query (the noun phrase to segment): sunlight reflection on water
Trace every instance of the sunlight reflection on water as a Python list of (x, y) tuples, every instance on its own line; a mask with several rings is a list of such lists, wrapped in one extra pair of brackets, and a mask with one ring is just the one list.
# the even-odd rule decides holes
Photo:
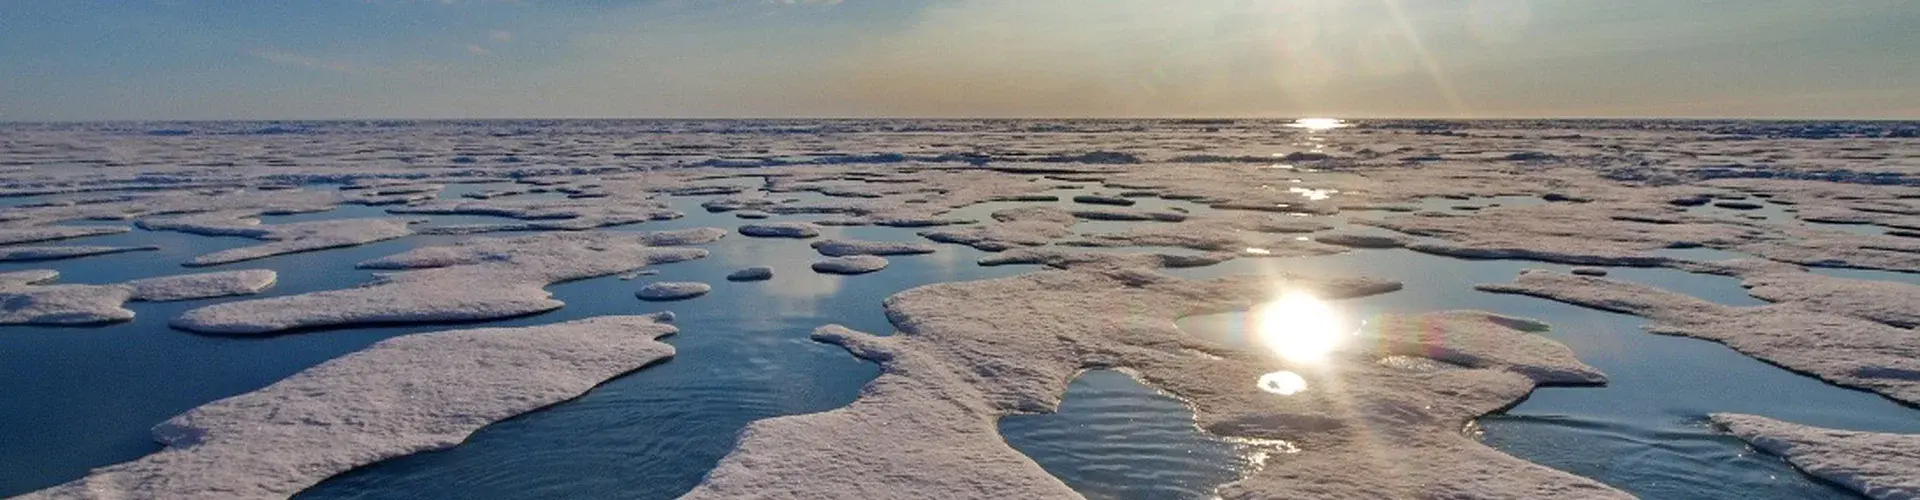
[(1355, 327), (1340, 312), (1326, 301), (1305, 292), (1288, 291), (1271, 301), (1259, 306), (1249, 317), (1253, 323), (1249, 330), (1256, 333), (1259, 343), (1281, 358), (1293, 363), (1316, 364), (1322, 361), (1350, 337)]
[(1350, 126), (1342, 120), (1332, 118), (1314, 117), (1310, 118), (1301, 118), (1288, 125), (1289, 127), (1306, 129), (1310, 131), (1322, 131)]

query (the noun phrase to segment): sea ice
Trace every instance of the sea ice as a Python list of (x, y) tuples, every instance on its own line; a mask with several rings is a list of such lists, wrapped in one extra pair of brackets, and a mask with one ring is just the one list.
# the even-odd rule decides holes
[(176, 301), (258, 293), (275, 283), (276, 273), (270, 270), (241, 270), (159, 277), (131, 281), (123, 284), (97, 285), (73, 284), (43, 284), (56, 278), (58, 273), (30, 271), (0, 275), (0, 324), (65, 325), (88, 325), (126, 321), (134, 318), (134, 312), (123, 307), (127, 301)]
[(811, 268), (817, 272), (827, 274), (854, 275), (875, 272), (883, 269), (888, 266), (888, 261), (883, 257), (871, 255), (850, 255), (852, 256), (835, 257), (812, 263)]
[[(884, 305), (900, 333), (883, 338), (832, 325), (816, 330), (814, 337), (881, 365), (882, 374), (849, 406), (822, 413), (773, 418), (751, 423), (735, 448), (686, 499), (776, 496), (803, 498), (1076, 498), (1080, 496), (1006, 444), (994, 426), (1002, 415), (1053, 410), (1074, 374), (1088, 367), (1128, 368), (1144, 382), (1191, 402), (1202, 429), (1231, 438), (1284, 440), (1294, 451), (1220, 490), (1222, 498), (1399, 497), (1625, 498), (1624, 494), (1593, 481), (1507, 456), (1459, 433), (1463, 422), (1513, 403), (1540, 383), (1593, 383), (1600, 377), (1553, 342), (1513, 328), (1526, 323), (1473, 313), (1451, 313), (1432, 322), (1449, 344), (1445, 356), (1475, 368), (1417, 373), (1381, 365), (1359, 352), (1329, 367), (1293, 366), (1309, 388), (1288, 397), (1266, 392), (1256, 384), (1262, 376), (1285, 366), (1262, 354), (1221, 348), (1187, 335), (1173, 325), (1178, 317), (1246, 308), (1281, 289), (1308, 290), (1331, 299), (1397, 290), (1398, 284), (1361, 279), (1311, 280), (1289, 277), (1245, 277), (1189, 282), (1147, 270), (1103, 265), (989, 280), (924, 286), (890, 297)], [(1410, 340), (1401, 351), (1424, 354), (1431, 341)]]
[(642, 300), (651, 301), (671, 301), (687, 299), (704, 295), (712, 290), (711, 286), (705, 283), (693, 282), (656, 282), (644, 286), (636, 292), (636, 297)]
[(1920, 435), (1845, 431), (1793, 424), (1758, 416), (1722, 413), (1711, 415), (1712, 421), (1734, 435), (1769, 453), (1783, 457), (1802, 471), (1852, 490), (1870, 498), (1890, 500), (1909, 500), (1920, 498)]
[(810, 246), (822, 255), (830, 257), (840, 257), (860, 255), (884, 256), (926, 254), (937, 252), (937, 247), (922, 243), (878, 241), (843, 240), (829, 239), (812, 242)]
[(238, 236), (268, 241), (264, 244), (221, 251), (199, 256), (186, 262), (187, 266), (212, 266), (293, 253), (352, 246), (398, 238), (413, 234), (408, 221), (395, 219), (360, 219), (326, 220), (273, 225), (262, 225), (252, 212), (214, 212), (166, 219), (144, 219), (138, 224), (144, 229), (173, 231), (210, 236)]
[(754, 266), (736, 270), (725, 277), (729, 281), (740, 282), (761, 281), (770, 280), (774, 274), (772, 267), (762, 266)]
[(773, 223), (762, 223), (742, 225), (737, 229), (740, 234), (751, 237), (774, 238), (786, 238), (803, 239), (816, 237), (820, 235), (820, 229), (818, 225), (805, 222), (777, 222)]
[(1476, 287), (1483, 291), (1535, 296), (1582, 306), (1640, 316), (1655, 320), (1647, 329), (1652, 333), (1688, 336), (1721, 342), (1745, 354), (1840, 385), (1868, 390), (1911, 404), (1920, 404), (1920, 357), (1913, 356), (1913, 346), (1920, 345), (1920, 332), (1843, 314), (1819, 303), (1786, 302), (1754, 307), (1731, 307), (1647, 286), (1603, 278), (1572, 275), (1540, 270), (1527, 270), (1511, 284), (1483, 284)]
[(486, 425), (577, 397), (607, 380), (674, 355), (673, 347), (655, 340), (677, 331), (649, 316), (606, 316), (537, 327), (454, 330), (396, 337), (308, 369), (262, 389), (203, 405), (156, 426), (152, 434), (166, 448), (140, 459), (93, 470), (85, 478), (20, 497), (29, 500), (79, 498), (160, 499), (195, 498), (284, 499), (331, 476), (386, 459), (452, 447)]
[(377, 275), (375, 281), (359, 287), (213, 305), (187, 311), (172, 321), (173, 326), (196, 332), (218, 334), (265, 334), (295, 329), (363, 324), (467, 321), (502, 318), (551, 310), (564, 306), (543, 288), (554, 283), (613, 275), (651, 265), (704, 258), (707, 250), (675, 246), (709, 243), (723, 237), (727, 232), (713, 228), (643, 233), (563, 232), (508, 238), (475, 238), (448, 246), (427, 247), (361, 263), (362, 268), (401, 270), (395, 273)]
[(158, 250), (155, 246), (17, 246), (13, 247), (0, 247), (0, 262), (16, 262), (54, 260), (129, 252)]

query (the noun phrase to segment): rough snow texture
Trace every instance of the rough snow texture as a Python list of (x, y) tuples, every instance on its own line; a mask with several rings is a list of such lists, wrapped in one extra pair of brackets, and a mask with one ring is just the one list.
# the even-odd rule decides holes
[(642, 300), (651, 301), (668, 301), (681, 300), (700, 296), (709, 293), (713, 287), (705, 283), (693, 282), (656, 282), (644, 286), (636, 292), (636, 297)]
[(221, 251), (199, 256), (186, 262), (190, 266), (210, 266), (257, 259), (286, 254), (352, 246), (404, 237), (413, 233), (407, 220), (389, 219), (359, 219), (327, 220), (263, 226), (253, 213), (216, 212), (176, 218), (143, 220), (140, 224), (145, 229), (174, 231), (211, 236), (238, 236), (262, 240), (268, 243)]
[(737, 230), (743, 235), (752, 237), (773, 238), (788, 238), (803, 239), (816, 237), (820, 235), (820, 229), (818, 225), (805, 222), (777, 222), (773, 223), (751, 224), (740, 226)]
[(537, 327), (457, 330), (396, 337), (306, 370), (257, 391), (209, 403), (155, 426), (153, 434), (166, 448), (138, 460), (96, 469), (82, 479), (20, 497), (31, 500), (77, 498), (154, 499), (199, 498), (284, 499), (333, 475), (382, 460), (455, 446), (486, 425), (580, 396), (605, 381), (673, 355), (673, 347), (655, 340), (677, 330), (646, 316), (610, 316)]
[(52, 270), (26, 270), (22, 271), (0, 272), (0, 287), (40, 284), (48, 282), (58, 278), (59, 272)]
[(99, 285), (69, 284), (43, 284), (56, 278), (58, 273), (30, 271), (0, 275), (0, 324), (61, 325), (91, 325), (131, 320), (135, 313), (123, 307), (128, 301), (172, 301), (254, 294), (271, 286), (276, 281), (276, 272), (269, 270), (242, 270), (141, 279), (121, 284)]
[(1078, 239), (1062, 243), (1067, 245), (1105, 247), (1163, 246), (1206, 251), (1241, 252), (1251, 249), (1268, 251), (1254, 255), (1272, 255), (1276, 252), (1288, 256), (1323, 255), (1345, 252), (1347, 248), (1300, 240), (1291, 234), (1325, 229), (1326, 225), (1315, 222), (1290, 221), (1288, 216), (1279, 216), (1253, 212), (1241, 212), (1190, 218), (1182, 222), (1140, 225), (1123, 232), (1086, 234)]
[(55, 260), (129, 252), (158, 250), (158, 247), (150, 246), (127, 247), (105, 246), (48, 246), (46, 247), (0, 247), (0, 262), (13, 262)]
[(839, 257), (859, 255), (881, 256), (925, 254), (937, 252), (937, 247), (923, 243), (845, 240), (829, 239), (812, 242), (811, 247), (822, 255), (830, 257)]
[[(1848, 304), (1846, 296), (1830, 298), (1818, 297), (1812, 302), (1785, 302), (1755, 307), (1725, 306), (1681, 294), (1633, 283), (1529, 269), (1510, 284), (1479, 284), (1482, 291), (1530, 295), (1593, 308), (1636, 315), (1655, 320), (1647, 329), (1654, 333), (1694, 337), (1721, 342), (1745, 354), (1838, 384), (1868, 390), (1911, 404), (1920, 404), (1920, 331), (1891, 326), (1864, 317), (1847, 315), (1845, 309), (1831, 304)], [(1899, 298), (1900, 303), (1920, 302), (1920, 294)], [(1832, 289), (1847, 290), (1855, 287), (1842, 285)], [(1862, 314), (1885, 312), (1874, 308)]]
[(90, 236), (124, 233), (132, 230), (127, 227), (99, 226), (51, 226), (49, 227), (19, 228), (0, 228), (0, 245), (8, 245), (41, 242)]
[(367, 324), (488, 320), (541, 312), (564, 306), (543, 288), (554, 283), (619, 274), (655, 264), (683, 261), (705, 257), (707, 250), (675, 246), (713, 242), (727, 234), (718, 228), (642, 233), (579, 232), (575, 233), (545, 233), (522, 237), (469, 239), (452, 246), (427, 247), (359, 264), (363, 268), (402, 271), (379, 275), (371, 282), (359, 287), (213, 305), (188, 311), (171, 321), (174, 326), (196, 332), (222, 334), (264, 334), (295, 329)]
[(1783, 457), (1802, 471), (1852, 490), (1870, 498), (1888, 500), (1910, 500), (1920, 498), (1920, 435), (1843, 431), (1794, 424), (1752, 415), (1713, 414), (1712, 421), (1730, 433), (1766, 452)]
[(755, 266), (737, 270), (729, 274), (726, 278), (729, 281), (741, 282), (756, 281), (763, 281), (772, 279), (774, 272), (771, 267), (761, 266)]
[(1075, 215), (1058, 209), (1042, 207), (1003, 209), (990, 214), (993, 220), (979, 225), (955, 227), (924, 231), (919, 234), (923, 237), (937, 242), (967, 245), (983, 251), (997, 252), (1025, 246), (1042, 246), (1071, 236), (1075, 233), (1068, 228), (1078, 220)]
[[(1398, 284), (1359, 279), (1317, 281), (1286, 277), (1247, 277), (1185, 282), (1116, 259), (1008, 278), (920, 287), (888, 298), (885, 311), (901, 333), (883, 338), (835, 326), (822, 327), (814, 336), (881, 365), (883, 372), (852, 405), (823, 413), (774, 418), (752, 423), (736, 447), (687, 498), (1078, 498), (1077, 494), (1007, 444), (996, 432), (996, 421), (1008, 414), (1053, 411), (1076, 372), (1091, 367), (1124, 367), (1147, 383), (1193, 403), (1201, 428), (1228, 437), (1286, 441), (1298, 449), (1218, 492), (1224, 498), (1420, 498), (1491, 497), (1526, 498), (1625, 498), (1601, 484), (1504, 455), (1460, 433), (1465, 422), (1519, 400), (1538, 383), (1591, 383), (1600, 377), (1553, 342), (1510, 327), (1517, 323), (1478, 313), (1449, 313), (1430, 322), (1447, 340), (1416, 339), (1429, 322), (1409, 317), (1406, 331), (1390, 325), (1391, 352), (1346, 352), (1330, 370), (1295, 369), (1310, 381), (1308, 391), (1285, 397), (1260, 390), (1255, 381), (1285, 364), (1258, 354), (1211, 345), (1179, 331), (1173, 324), (1178, 317), (1247, 308), (1284, 286), (1336, 299), (1392, 291)], [(1474, 368), (1417, 374), (1376, 364), (1374, 357), (1424, 351), (1444, 342), (1443, 356)]]
[(573, 231), (680, 218), (683, 214), (650, 197), (644, 190), (609, 190), (606, 196), (580, 196), (587, 190), (567, 188), (576, 191), (578, 199), (488, 200), (467, 201), (463, 200), (436, 201), (389, 209), (394, 214), (479, 215), (519, 219), (524, 222), (465, 227), (457, 230), (464, 233), (498, 231), (565, 230)]
[(131, 281), (127, 285), (133, 288), (133, 300), (146, 301), (173, 301), (225, 296), (246, 295), (257, 293), (273, 285), (277, 279), (276, 271), (262, 270), (243, 270), (159, 277)]
[(1137, 253), (1115, 254), (1054, 248), (1021, 248), (981, 258), (976, 264), (983, 266), (1020, 265), (1040, 265), (1060, 269), (1080, 267), (1127, 268), (1185, 268), (1209, 266), (1234, 259), (1238, 256), (1232, 253), (1214, 252), (1197, 255), (1185, 255), (1158, 253)]
[(836, 257), (812, 263), (810, 267), (817, 272), (827, 274), (854, 275), (874, 272), (884, 269), (890, 263), (883, 257), (868, 255), (852, 255), (854, 256)]

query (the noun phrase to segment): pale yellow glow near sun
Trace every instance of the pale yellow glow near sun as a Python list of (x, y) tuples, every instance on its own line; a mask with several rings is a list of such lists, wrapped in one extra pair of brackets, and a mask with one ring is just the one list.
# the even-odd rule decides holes
[(1290, 291), (1252, 311), (1253, 328), (1261, 344), (1283, 359), (1293, 363), (1314, 364), (1322, 361), (1351, 335), (1353, 328), (1340, 312), (1323, 300), (1304, 292)]

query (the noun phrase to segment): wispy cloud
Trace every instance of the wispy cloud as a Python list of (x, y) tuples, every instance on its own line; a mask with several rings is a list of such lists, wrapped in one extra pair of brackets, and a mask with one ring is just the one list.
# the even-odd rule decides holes
[(320, 58), (272, 49), (255, 48), (246, 50), (246, 54), (277, 65), (298, 67), (317, 70), (349, 74), (358, 72), (355, 66), (344, 61)]
[(477, 56), (485, 56), (491, 54), (491, 51), (477, 44), (466, 44), (465, 49), (469, 54)]
[(489, 39), (498, 42), (505, 43), (513, 41), (513, 35), (510, 31), (500, 30), (495, 30), (490, 32)]

